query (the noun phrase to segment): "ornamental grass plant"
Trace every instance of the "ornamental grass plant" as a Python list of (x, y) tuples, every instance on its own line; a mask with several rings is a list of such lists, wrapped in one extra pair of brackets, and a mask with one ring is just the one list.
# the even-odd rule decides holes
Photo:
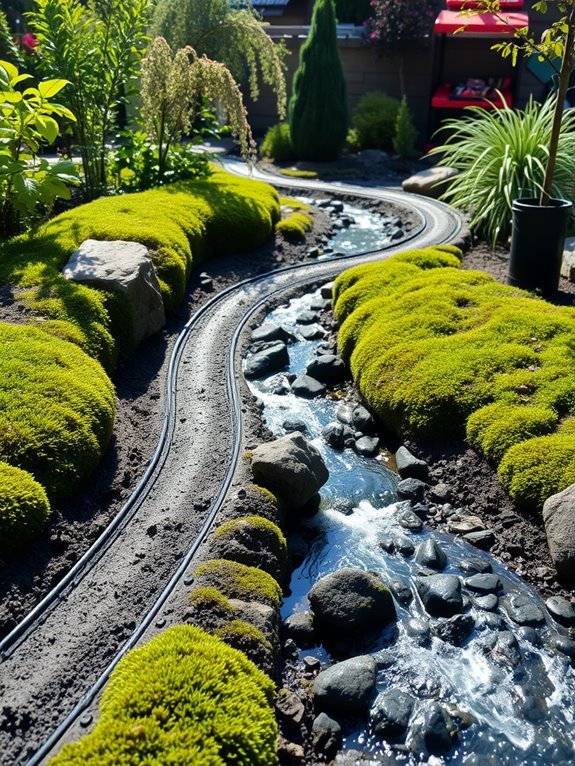
[[(556, 97), (549, 97), (542, 105), (531, 98), (523, 110), (513, 109), (506, 105), (500, 109), (488, 110), (478, 107), (470, 107), (465, 117), (445, 121), (439, 133), (446, 135), (445, 143), (432, 149), (430, 154), (438, 156), (442, 163), (460, 170), (441, 198), (470, 215), (470, 227), (480, 236), (491, 242), (508, 239), (511, 227), (511, 208), (513, 200), (522, 197), (541, 197), (549, 151)], [(559, 136), (556, 164), (551, 187), (551, 197), (572, 199), (575, 190), (575, 110), (569, 110), (564, 113)]]

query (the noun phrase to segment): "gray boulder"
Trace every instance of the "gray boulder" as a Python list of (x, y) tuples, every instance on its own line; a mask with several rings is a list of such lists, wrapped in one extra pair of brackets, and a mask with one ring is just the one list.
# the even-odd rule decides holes
[(519, 592), (512, 591), (504, 596), (502, 600), (503, 605), (510, 619), (519, 625), (534, 627), (545, 623), (545, 616), (543, 610), (533, 601), (531, 597)]
[(406, 733), (416, 700), (409, 694), (394, 687), (380, 694), (370, 712), (370, 720), (374, 733), (385, 739), (401, 737)]
[(282, 327), (272, 322), (265, 322), (254, 330), (251, 335), (251, 340), (254, 342), (268, 342), (277, 341), (288, 342), (292, 336)]
[(417, 478), (406, 478), (399, 482), (397, 486), (397, 492), (400, 499), (412, 501), (418, 503), (423, 500), (425, 491), (429, 485)]
[(381, 578), (375, 573), (349, 568), (345, 568), (336, 571), (320, 579), (307, 594), (317, 621), (324, 627), (349, 632), (384, 625), (396, 619), (395, 608), (391, 594)]
[(332, 448), (340, 450), (353, 443), (353, 431), (348, 427), (336, 421), (333, 421), (322, 428), (322, 437)]
[(342, 732), (341, 727), (338, 722), (331, 718), (325, 713), (321, 712), (314, 720), (312, 726), (312, 733), (314, 752), (325, 761), (331, 761), (335, 756), (341, 746), (342, 740)]
[(418, 547), (415, 557), (415, 562), (422, 566), (429, 567), (438, 570), (443, 570), (447, 564), (447, 557), (445, 553), (435, 541), (433, 538), (429, 538)]
[(289, 357), (286, 344), (282, 341), (275, 341), (248, 357), (245, 363), (244, 371), (245, 377), (249, 379), (258, 377), (268, 373), (277, 371), (289, 365)]
[(364, 655), (349, 659), (334, 665), (319, 673), (313, 684), (313, 692), (315, 700), (320, 708), (344, 714), (355, 714), (362, 713), (368, 709), (375, 690), (377, 673), (377, 664), (374, 658), (368, 655)]
[(297, 646), (301, 648), (308, 648), (316, 645), (313, 621), (313, 615), (309, 612), (296, 612), (286, 618), (281, 626), (287, 638), (293, 639)]
[(546, 600), (545, 604), (548, 611), (556, 622), (567, 627), (575, 625), (575, 610), (570, 602), (566, 599), (560, 596), (552, 596)]
[(438, 756), (446, 755), (453, 745), (457, 731), (455, 724), (445, 709), (436, 702), (431, 702), (426, 709), (421, 720), (413, 727), (411, 748), (415, 752)]
[(347, 371), (342, 358), (334, 354), (325, 354), (319, 356), (310, 362), (307, 366), (307, 374), (323, 383), (329, 384), (343, 382), (347, 376)]
[(547, 540), (553, 562), (559, 574), (572, 581), (575, 577), (575, 484), (548, 498), (545, 502), (543, 508), (543, 518), (547, 536)]
[(375, 422), (372, 415), (370, 413), (363, 405), (357, 405), (352, 412), (352, 423), (354, 428), (365, 433), (371, 433), (375, 427)]
[(404, 191), (423, 195), (434, 198), (438, 198), (445, 190), (449, 180), (458, 174), (458, 170), (450, 167), (442, 166), (437, 166), (420, 171), (401, 182)]
[(292, 383), (291, 389), (294, 394), (303, 398), (315, 398), (325, 393), (326, 387), (321, 383), (315, 379), (305, 374), (303, 375), (299, 375)]
[(458, 576), (447, 574), (439, 574), (415, 578), (416, 588), (426, 610), (431, 616), (448, 617), (463, 611), (463, 602), (461, 592), (461, 584)]
[(395, 459), (399, 475), (403, 478), (416, 478), (423, 479), (427, 477), (428, 473), (428, 466), (426, 462), (415, 457), (405, 446), (401, 446), (395, 453)]
[(355, 441), (354, 446), (355, 449), (358, 454), (366, 457), (370, 457), (376, 454), (379, 449), (380, 441), (378, 437), (368, 436), (363, 436)]
[(252, 452), (251, 467), (254, 478), (257, 483), (275, 492), (286, 501), (290, 507), (299, 508), (305, 505), (319, 490), (328, 479), (329, 473), (318, 449), (297, 431), (274, 441), (260, 445)]
[(69, 259), (62, 272), (66, 279), (105, 290), (124, 294), (133, 310), (134, 322), (134, 339), (137, 344), (165, 327), (165, 312), (158, 280), (147, 248), (140, 243), (129, 241), (100, 241), (89, 239), (84, 241)]
[(489, 573), (483, 574), (475, 574), (465, 580), (465, 586), (472, 591), (483, 595), (496, 593), (501, 587), (501, 581), (497, 575)]

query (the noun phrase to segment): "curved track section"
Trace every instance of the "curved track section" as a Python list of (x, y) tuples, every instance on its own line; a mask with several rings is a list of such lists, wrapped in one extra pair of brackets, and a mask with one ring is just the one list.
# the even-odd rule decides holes
[[(148, 628), (165, 624), (161, 612), (172, 591), (182, 582), (198, 548), (209, 531), (231, 483), (242, 448), (241, 411), (235, 360), (240, 331), (255, 311), (287, 290), (334, 277), (343, 269), (364, 261), (380, 259), (406, 247), (405, 239), (399, 244), (371, 254), (320, 261), (286, 268), (245, 281), (217, 295), (190, 319), (175, 346), (168, 372), (165, 422), (160, 443), (145, 475), (121, 513), (75, 567), (72, 573), (2, 642), (2, 661), (0, 665), (0, 696), (3, 705), (0, 733), (1, 764), (40, 764), (94, 700), (120, 658), (141, 639)], [(304, 192), (309, 189), (396, 202), (419, 213), (422, 224), (409, 240), (410, 248), (454, 240), (461, 228), (460, 219), (451, 209), (440, 203), (387, 190), (360, 190), (344, 185), (284, 181), (280, 185)], [(244, 172), (240, 163), (226, 163), (227, 170)], [(267, 176), (261, 180), (278, 181)]]

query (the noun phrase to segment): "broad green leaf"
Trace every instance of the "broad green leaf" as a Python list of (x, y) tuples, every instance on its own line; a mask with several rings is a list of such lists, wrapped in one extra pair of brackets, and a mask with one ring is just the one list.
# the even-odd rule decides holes
[(20, 103), (23, 99), (23, 94), (17, 91), (7, 91), (5, 90), (0, 92), (0, 100), (7, 102), (11, 104), (15, 104)]
[(4, 60), (0, 60), (0, 68), (5, 71), (10, 81), (14, 78), (18, 76), (18, 70), (16, 66), (9, 62)]
[(38, 115), (36, 119), (36, 128), (42, 137), (51, 145), (56, 139), (59, 133), (59, 127), (57, 122), (51, 117), (44, 115)]
[(39, 83), (38, 88), (40, 94), (43, 99), (48, 99), (52, 98), (64, 88), (70, 81), (63, 79), (49, 79), (51, 80), (46, 80)]

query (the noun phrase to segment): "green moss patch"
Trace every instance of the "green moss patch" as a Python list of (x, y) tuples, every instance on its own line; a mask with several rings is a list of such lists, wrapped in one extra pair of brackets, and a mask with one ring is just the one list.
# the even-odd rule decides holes
[(459, 253), (443, 246), (399, 254), (381, 263), (361, 265), (341, 274), (334, 285), (334, 310), (340, 323), (339, 344), (363, 396), (380, 418), (398, 432), (407, 432), (423, 438), (464, 437), (500, 466), (499, 475), (514, 499), (527, 507), (540, 507), (546, 497), (573, 482), (573, 434), (557, 429), (563, 420), (575, 414), (575, 316), (573, 309), (554, 306), (524, 292), (498, 283), (486, 274), (458, 269)]
[(258, 628), (243, 620), (233, 620), (215, 631), (215, 635), (222, 639), (226, 644), (244, 653), (252, 662), (269, 675), (273, 677), (275, 666), (275, 652), (271, 643)]
[(146, 645), (130, 652), (114, 671), (100, 703), (101, 716), (93, 732), (77, 743), (68, 745), (49, 763), (53, 766), (138, 766), (142, 764), (193, 764), (197, 766), (273, 766), (277, 764), (276, 747), (277, 728), (273, 708), (273, 682), (240, 652), (198, 628), (187, 626), (178, 626), (165, 631)]
[(19, 547), (42, 530), (49, 516), (50, 508), (47, 496), (42, 486), (27, 472), (0, 461), (0, 552), (6, 553)]
[(69, 495), (95, 467), (111, 435), (114, 415), (114, 392), (112, 384), (99, 363), (89, 357), (73, 343), (55, 338), (34, 327), (0, 323), (0, 460), (27, 471), (43, 485), (51, 498)]
[(214, 555), (220, 558), (230, 559), (251, 566), (256, 566), (269, 574), (281, 583), (286, 580), (288, 567), (288, 556), (286, 540), (280, 528), (272, 522), (259, 516), (248, 516), (243, 518), (233, 519), (224, 523), (215, 531), (210, 546)]
[(276, 230), (282, 233), (286, 238), (297, 241), (304, 241), (306, 237), (306, 233), (312, 230), (313, 223), (310, 215), (304, 212), (294, 212), (279, 222), (276, 226)]
[(194, 573), (194, 577), (198, 587), (214, 587), (229, 598), (247, 601), (258, 601), (278, 610), (282, 594), (280, 587), (274, 578), (262, 570), (236, 562), (223, 559), (215, 559), (200, 565)]

